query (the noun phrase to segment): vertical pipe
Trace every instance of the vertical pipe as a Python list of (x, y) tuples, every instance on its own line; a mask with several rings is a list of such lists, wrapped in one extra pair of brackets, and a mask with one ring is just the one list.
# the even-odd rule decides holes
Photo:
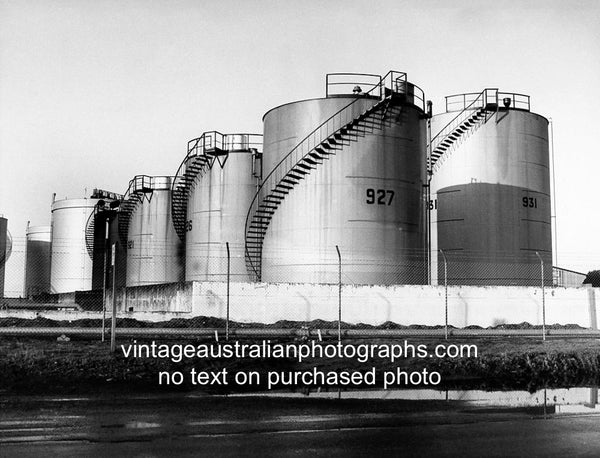
[(341, 330), (342, 308), (342, 301), (341, 303), (342, 295), (342, 291), (341, 268), (341, 256), (340, 251), (338, 245), (336, 245), (336, 249), (338, 257), (338, 315), (338, 342), (342, 343), (341, 342)]
[(226, 340), (230, 339), (229, 338), (229, 327), (230, 305), (230, 253), (229, 242), (226, 242), (227, 256), (227, 299), (226, 322)]
[(551, 159), (552, 165), (552, 193), (554, 228), (554, 266), (558, 266), (557, 236), (557, 223), (556, 200), (555, 175), (554, 151), (553, 128), (553, 122), (552, 118), (549, 118), (550, 132)]
[(431, 212), (430, 208), (431, 192), (431, 184), (432, 172), (431, 161), (432, 147), (431, 143), (432, 137), (431, 132), (432, 102), (427, 100), (427, 106), (428, 118), (426, 122), (427, 123), (426, 136), (427, 145), (426, 152), (427, 156), (426, 161), (426, 181), (427, 179), (426, 190), (426, 237), (427, 263), (427, 284), (432, 285), (432, 273), (431, 232)]
[(544, 276), (544, 263), (542, 258), (538, 252), (536, 250), (536, 256), (540, 259), (541, 273), (541, 278), (542, 300), (542, 323), (543, 341), (547, 340), (546, 339), (546, 330), (545, 321), (546, 323), (545, 314), (545, 299)]
[(431, 210), (429, 209), (430, 195), (430, 182), (427, 177), (428, 184), (424, 185), (425, 189), (425, 223), (424, 246), (425, 249), (424, 264), (425, 262), (424, 283), (430, 286), (431, 282)]
[(448, 337), (448, 296), (447, 273), (447, 260), (445, 255), (442, 249), (439, 250), (442, 255), (444, 262), (444, 275), (445, 297), (445, 338), (447, 341)]
[(112, 244), (111, 254), (112, 276), (112, 289), (111, 308), (112, 312), (111, 323), (111, 353), (114, 353), (116, 348), (116, 286), (116, 267), (115, 258), (116, 248), (116, 244)]
[(108, 250), (108, 244), (109, 221), (108, 217), (105, 221), (105, 237), (103, 251), (104, 255), (103, 276), (103, 295), (102, 304), (103, 308), (102, 327), (102, 332), (101, 341), (104, 342), (105, 340), (106, 326), (106, 298), (107, 276)]

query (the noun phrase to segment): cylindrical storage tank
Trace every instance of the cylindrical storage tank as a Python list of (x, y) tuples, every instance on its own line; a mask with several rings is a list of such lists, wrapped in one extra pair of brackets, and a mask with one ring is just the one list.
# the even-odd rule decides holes
[(51, 211), (51, 289), (52, 293), (60, 293), (91, 290), (92, 282), (92, 259), (86, 247), (85, 231), (88, 219), (99, 199), (65, 199), (56, 201), (52, 204)]
[(197, 174), (189, 191), (187, 210), (187, 230), (185, 240), (185, 281), (227, 281), (227, 243), (229, 243), (230, 267), (230, 281), (244, 282), (250, 280), (245, 264), (244, 241), (244, 230), (247, 213), (256, 191), (260, 174), (260, 155), (259, 151), (263, 146), (256, 141), (261, 135), (229, 134), (225, 136), (225, 154), (211, 158), (212, 165), (202, 173)]
[(448, 97), (447, 111), (432, 118), (432, 131), (434, 139), (439, 132), (448, 139), (445, 150), (434, 165), (431, 186), (431, 202), (433, 283), (444, 284), (444, 254), (446, 258), (447, 284), (539, 286), (542, 281), (542, 260), (545, 285), (552, 285), (552, 258), (548, 123), (547, 119), (529, 111), (529, 97), (519, 94), (500, 92), (488, 89), (480, 94), (464, 94)]
[(153, 177), (139, 176), (134, 179), (134, 183), (141, 184), (130, 189), (131, 194), (126, 194), (125, 199), (132, 198), (137, 199), (136, 205), (131, 211), (127, 234), (127, 249), (126, 286), (137, 286), (177, 282), (183, 281), (184, 268), (183, 257), (183, 246), (176, 233), (172, 222), (170, 209), (172, 177), (164, 176)]
[[(264, 176), (268, 175), (286, 155), (308, 136), (307, 142), (316, 145), (330, 138), (344, 125), (356, 121), (354, 135), (340, 136), (334, 144), (342, 148), (323, 159), (313, 160), (300, 181), (292, 177), (282, 189), (283, 200), (276, 207), (265, 234), (262, 247), (261, 280), (266, 282), (338, 283), (338, 258), (336, 246), (341, 250), (342, 282), (356, 284), (421, 284), (426, 282), (426, 268), (423, 195), (426, 178), (426, 123), (422, 95), (417, 102), (415, 92), (422, 94), (419, 88), (405, 81), (405, 87), (410, 89), (400, 97), (397, 93), (387, 106), (380, 96), (344, 94), (289, 103), (270, 110), (264, 115)], [(314, 139), (311, 133), (326, 121), (326, 125)], [(374, 111), (372, 116), (364, 115), (371, 107)], [(263, 196), (270, 191), (262, 187)], [(379, 125), (369, 130), (373, 123)]]
[(51, 226), (28, 226), (26, 232), (26, 247), (25, 274), (24, 297), (31, 297), (46, 293), (50, 293), (51, 289), (50, 283), (51, 265)]

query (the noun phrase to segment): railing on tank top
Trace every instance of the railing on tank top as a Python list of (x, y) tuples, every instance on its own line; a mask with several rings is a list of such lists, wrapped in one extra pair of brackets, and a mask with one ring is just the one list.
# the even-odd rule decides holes
[[(465, 109), (482, 94), (480, 92), (456, 94), (445, 97), (446, 108), (446, 112), (461, 111)], [(502, 101), (503, 105), (506, 106), (506, 100), (509, 100), (509, 106), (506, 108), (512, 108), (530, 111), (530, 96), (523, 94), (511, 92), (501, 92), (497, 91), (497, 98), (498, 102)]]
[(215, 131), (204, 132), (200, 137), (188, 141), (187, 155), (183, 163), (192, 156), (217, 151), (221, 151), (225, 152), (247, 150), (254, 149), (258, 151), (262, 151), (262, 134), (257, 134), (241, 133), (225, 134)]
[[(343, 73), (328, 74), (326, 80), (326, 94), (330, 96), (330, 87), (340, 85), (346, 87), (357, 83), (355, 78), (353, 82), (342, 82), (330, 81), (330, 76), (344, 76), (356, 77), (357, 75), (369, 77), (373, 77), (377, 80), (371, 83), (370, 89), (366, 91), (354, 92), (356, 98), (324, 121), (305, 137), (283, 158), (279, 161), (265, 178), (257, 191), (248, 211), (244, 232), (248, 235), (251, 222), (260, 202), (259, 196), (270, 194), (287, 174), (306, 156), (330, 137), (352, 122), (375, 105), (394, 95), (404, 95), (406, 101), (425, 111), (425, 99), (423, 91), (415, 85), (407, 82), (407, 76), (405, 72), (390, 71), (384, 76), (365, 74)], [(246, 243), (246, 255), (256, 275), (259, 275), (258, 266), (255, 267)], [(366, 108), (359, 102), (370, 98), (374, 101), (370, 107)], [(258, 217), (263, 220), (271, 220), (267, 217)]]
[(412, 103), (416, 106), (425, 111), (425, 98), (424, 93), (419, 87), (407, 82), (407, 74), (403, 72), (392, 71), (382, 77), (381, 75), (362, 73), (330, 73), (326, 75), (326, 97), (345, 96), (351, 95), (360, 96), (367, 96), (382, 99), (387, 95), (385, 91), (386, 88), (397, 94), (406, 94), (408, 102)]

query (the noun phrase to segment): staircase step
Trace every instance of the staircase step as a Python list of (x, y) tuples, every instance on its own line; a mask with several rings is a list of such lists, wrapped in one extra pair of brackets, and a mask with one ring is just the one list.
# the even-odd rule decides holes
[(344, 140), (342, 136), (337, 133), (332, 136), (328, 137), (325, 141), (334, 146), (334, 149), (337, 149), (342, 150), (341, 145), (347, 144), (348, 142)]
[(250, 230), (246, 233), (251, 234), (259, 234), (255, 237), (263, 239), (266, 232), (266, 228), (264, 231), (252, 231)]
[(317, 168), (315, 167), (310, 165), (303, 162), (300, 162), (296, 165), (303, 168), (307, 170), (311, 170)]
[(288, 190), (288, 191), (293, 189), (293, 186), (283, 185), (285, 184), (278, 183), (276, 186), (276, 188), (272, 190), (275, 191), (277, 189), (284, 189)]
[(281, 196), (269, 195), (263, 199), (263, 202), (271, 202), (279, 204), (283, 199), (283, 197)]
[(362, 120), (358, 123), (361, 125), (369, 126), (373, 126), (377, 127), (381, 125), (381, 121), (377, 121), (371, 118), (367, 118), (367, 119)]
[(294, 173), (301, 174), (302, 176), (302, 178), (305, 178), (303, 177), (309, 173), (305, 171), (305, 170), (301, 168), (297, 165), (296, 166), (290, 170)]
[(321, 156), (321, 159), (323, 155), (324, 156), (334, 155), (335, 153), (333, 149), (329, 148), (324, 148), (321, 146), (317, 146), (313, 149)]
[(305, 157), (301, 160), (309, 164), (314, 165), (322, 164), (322, 162), (320, 161), (316, 161), (311, 159), (307, 157)]

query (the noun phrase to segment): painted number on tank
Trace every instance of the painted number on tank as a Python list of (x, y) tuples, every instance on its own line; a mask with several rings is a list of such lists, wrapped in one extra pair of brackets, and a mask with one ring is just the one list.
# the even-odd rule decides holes
[(435, 200), (429, 200), (428, 208), (429, 210), (433, 210), (438, 208), (437, 199), (433, 199)]
[(525, 197), (522, 198), (522, 203), (523, 207), (532, 208), (537, 208), (537, 198)]
[(188, 232), (192, 230), (192, 220), (186, 220), (184, 224), (185, 231)]
[(366, 203), (368, 204), (387, 205), (391, 205), (395, 194), (393, 190), (389, 190), (368, 188), (366, 191)]
[(127, 249), (133, 249), (134, 247), (134, 240), (129, 240), (127, 243)]

